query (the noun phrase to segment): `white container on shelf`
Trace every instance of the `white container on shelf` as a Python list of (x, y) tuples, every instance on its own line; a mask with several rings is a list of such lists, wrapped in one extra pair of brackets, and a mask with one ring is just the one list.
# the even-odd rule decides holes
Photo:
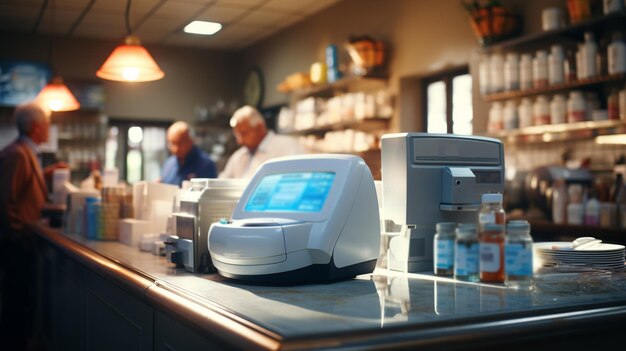
[(494, 102), (491, 107), (489, 113), (488, 124), (487, 128), (488, 132), (495, 132), (499, 131), (503, 129), (503, 108), (501, 102)]
[(625, 3), (626, 1), (618, 0), (603, 0), (603, 12), (605, 15), (608, 14), (623, 11), (624, 9)]
[(481, 55), (479, 62), (479, 85), (480, 93), (484, 95), (490, 93), (490, 83), (491, 85), (490, 78), (490, 60), (489, 56), (485, 55)]
[(626, 88), (623, 89), (619, 91), (619, 119), (624, 120), (626, 120)]
[(509, 91), (520, 90), (519, 67), (519, 55), (516, 53), (508, 53), (506, 56), (506, 60), (504, 64), (504, 82), (505, 90)]
[(608, 72), (610, 75), (624, 73), (626, 72), (626, 45), (623, 40), (620, 32), (615, 32), (613, 35), (612, 42), (608, 45), (607, 52), (608, 68)]
[(581, 91), (571, 91), (569, 97), (567, 104), (567, 121), (570, 123), (575, 122), (579, 122), (587, 120), (586, 104)]
[(514, 100), (508, 100), (505, 104), (503, 112), (503, 117), (504, 121), (503, 124), (505, 130), (510, 130), (515, 129), (519, 127), (519, 122), (517, 112), (517, 108), (516, 104)]
[(596, 65), (597, 65), (597, 61), (598, 47), (594, 39), (594, 36), (592, 32), (585, 32), (584, 35), (585, 40), (584, 41), (580, 48), (581, 52), (581, 61), (583, 68), (584, 78), (591, 78), (597, 76), (598, 73)]
[(546, 50), (538, 50), (534, 59), (533, 60), (532, 65), (533, 87), (538, 88), (546, 87), (548, 84), (548, 56)]
[(584, 96), (585, 96), (586, 114), (586, 119), (588, 120), (592, 120), (592, 117), (593, 111), (601, 109), (601, 104), (599, 99), (596, 93), (592, 92), (586, 92)]
[(562, 45), (551, 45), (551, 52), (548, 58), (548, 76), (549, 84), (552, 85), (559, 84), (564, 82), (564, 53)]
[(550, 116), (552, 124), (559, 124), (567, 122), (567, 103), (565, 97), (561, 94), (555, 94), (550, 104)]
[(490, 81), (490, 92), (495, 93), (504, 91), (504, 60), (501, 54), (496, 53), (491, 55), (490, 62), (490, 69), (489, 73)]
[(531, 89), (533, 85), (532, 59), (532, 56), (529, 54), (522, 54), (520, 58), (520, 63), (519, 67), (520, 73), (520, 89), (524, 90), (525, 89)]
[(531, 126), (533, 121), (533, 105), (530, 98), (523, 98), (518, 108), (519, 127), (522, 128)]
[(539, 95), (536, 100), (533, 106), (533, 125), (543, 125), (551, 123), (550, 116), (550, 111), (549, 104), (547, 98), (543, 95)]

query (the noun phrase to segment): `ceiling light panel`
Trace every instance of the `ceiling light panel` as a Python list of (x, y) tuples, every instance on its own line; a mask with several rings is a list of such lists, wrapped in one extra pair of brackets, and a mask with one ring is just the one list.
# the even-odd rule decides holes
[(222, 26), (220, 23), (204, 21), (193, 21), (183, 28), (186, 33), (205, 35), (212, 35), (221, 30)]

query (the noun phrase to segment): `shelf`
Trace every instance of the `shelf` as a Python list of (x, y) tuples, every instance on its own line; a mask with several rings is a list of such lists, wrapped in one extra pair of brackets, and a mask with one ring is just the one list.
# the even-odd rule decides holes
[[(541, 32), (534, 34), (517, 37), (484, 47), (482, 51), (487, 53), (490, 52), (509, 50), (531, 44), (537, 44), (550, 41), (558, 37), (568, 37), (579, 36), (586, 31), (598, 28), (609, 29), (623, 29), (626, 21), (626, 12), (620, 12), (593, 18), (576, 24), (553, 30)], [(576, 38), (577, 41), (582, 38)]]
[(487, 133), (486, 136), (498, 138), (508, 142), (548, 142), (578, 139), (586, 139), (601, 135), (608, 135), (626, 133), (626, 121), (622, 120), (606, 120), (604, 121), (589, 121), (570, 123), (534, 126), (505, 131), (501, 131), (496, 133)]
[(553, 85), (543, 88), (535, 88), (531, 89), (497, 93), (483, 95), (483, 99), (487, 102), (493, 102), (519, 98), (543, 94), (546, 94), (572, 90), (572, 89), (590, 87), (602, 85), (608, 83), (617, 83), (621, 81), (626, 81), (626, 74), (622, 73), (608, 76), (604, 76), (585, 79), (575, 81), (575, 82)]
[(354, 89), (357, 85), (359, 90), (367, 90), (367, 85), (371, 85), (371, 88), (380, 88), (382, 84), (386, 84), (388, 76), (351, 76), (349, 77), (342, 78), (332, 83), (317, 85), (305, 88), (295, 90), (289, 93), (296, 99), (299, 100), (303, 98), (316, 95), (317, 96), (332, 96), (337, 91), (346, 91), (352, 89)]
[(366, 119), (343, 122), (310, 128), (299, 130), (281, 131), (281, 134), (297, 135), (316, 134), (323, 134), (330, 131), (335, 131), (349, 129), (353, 129), (361, 131), (370, 132), (379, 131), (387, 128), (391, 118), (366, 118)]

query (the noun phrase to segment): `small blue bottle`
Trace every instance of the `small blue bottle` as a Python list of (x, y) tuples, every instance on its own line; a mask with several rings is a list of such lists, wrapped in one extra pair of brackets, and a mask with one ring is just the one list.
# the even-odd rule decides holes
[(326, 54), (327, 76), (327, 81), (330, 83), (334, 82), (341, 78), (341, 74), (339, 70), (338, 50), (335, 44), (331, 44), (326, 47)]

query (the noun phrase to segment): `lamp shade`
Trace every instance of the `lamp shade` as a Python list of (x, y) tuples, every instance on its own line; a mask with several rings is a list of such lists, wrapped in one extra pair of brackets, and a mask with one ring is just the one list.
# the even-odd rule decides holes
[(132, 36), (128, 36), (123, 44), (115, 48), (114, 50), (96, 73), (99, 78), (117, 81), (138, 82), (153, 81), (163, 78), (165, 75), (150, 54), (140, 43), (137, 37)]
[(64, 83), (62, 79), (57, 76), (43, 88), (36, 98), (37, 101), (43, 104), (53, 111), (70, 111), (79, 109), (80, 105), (74, 96)]

